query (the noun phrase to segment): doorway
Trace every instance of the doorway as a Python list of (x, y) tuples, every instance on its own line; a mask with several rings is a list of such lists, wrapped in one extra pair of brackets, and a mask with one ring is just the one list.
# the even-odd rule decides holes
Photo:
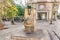
[(38, 12), (38, 20), (47, 20), (47, 12)]

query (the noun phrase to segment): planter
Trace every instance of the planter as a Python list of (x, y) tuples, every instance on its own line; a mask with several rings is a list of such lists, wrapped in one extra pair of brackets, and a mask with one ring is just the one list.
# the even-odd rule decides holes
[(4, 29), (4, 25), (0, 25), (0, 30)]

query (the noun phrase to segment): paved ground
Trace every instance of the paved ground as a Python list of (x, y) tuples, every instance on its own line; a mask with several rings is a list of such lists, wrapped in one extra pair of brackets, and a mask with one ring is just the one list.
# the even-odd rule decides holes
[[(40, 29), (38, 30), (43, 30), (43, 31), (45, 35), (45, 40), (59, 40), (60, 34), (60, 20), (56, 20), (58, 21), (53, 21), (53, 24), (50, 25), (49, 22), (45, 21), (37, 21), (36, 25), (35, 29), (36, 27), (36, 30)], [(20, 32), (22, 30), (23, 31), (24, 28), (23, 23), (14, 23), (17, 25), (11, 25), (10, 22), (5, 22), (5, 27), (9, 28), (8, 29), (0, 30), (0, 40), (11, 40), (10, 37), (11, 39), (11, 35), (13, 35), (17, 33), (17, 35), (23, 32)], [(42, 34), (41, 32), (40, 34)], [(22, 33), (22, 35), (23, 35), (23, 34)], [(33, 36), (33, 35), (32, 34), (32, 36)]]

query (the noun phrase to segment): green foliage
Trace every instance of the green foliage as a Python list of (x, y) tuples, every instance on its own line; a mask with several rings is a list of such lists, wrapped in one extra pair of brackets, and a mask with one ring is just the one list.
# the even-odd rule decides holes
[(18, 10), (17, 10), (16, 6), (11, 6), (13, 7), (9, 7), (8, 6), (7, 11), (6, 17), (11, 19), (17, 16), (17, 14)]
[(24, 7), (22, 6), (17, 5), (18, 12), (18, 16), (24, 16)]

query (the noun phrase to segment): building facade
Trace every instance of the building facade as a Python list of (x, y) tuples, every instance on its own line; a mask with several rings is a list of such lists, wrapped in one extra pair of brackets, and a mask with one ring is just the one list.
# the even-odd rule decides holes
[(29, 3), (34, 9), (35, 7), (37, 11), (36, 15), (36, 19), (43, 20), (49, 20), (53, 19), (56, 20), (57, 18), (58, 11), (59, 5), (59, 0), (29, 0), (28, 4)]

